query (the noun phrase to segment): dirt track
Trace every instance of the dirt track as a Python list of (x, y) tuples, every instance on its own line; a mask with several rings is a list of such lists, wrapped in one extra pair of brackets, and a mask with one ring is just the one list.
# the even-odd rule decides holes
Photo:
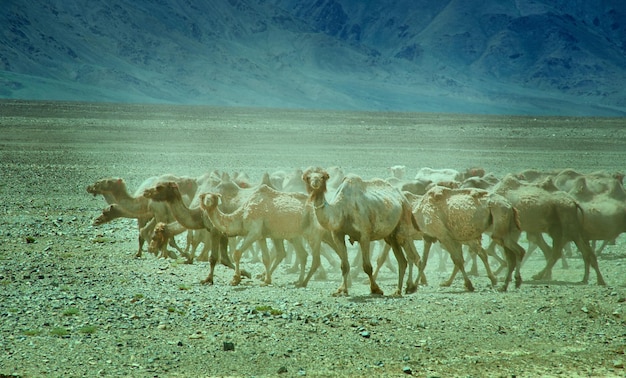
[[(135, 221), (119, 220), (98, 228), (90, 226), (106, 202), (88, 195), (84, 188), (99, 178), (121, 176), (134, 189), (147, 177), (167, 173), (195, 176), (215, 169), (247, 172), (255, 181), (265, 171), (336, 165), (365, 177), (385, 177), (387, 166), (405, 164), (411, 177), (420, 166), (461, 169), (479, 165), (499, 176), (529, 168), (624, 171), (625, 119), (499, 117), (427, 114), (325, 112), (155, 106), (131, 106), (0, 101), (0, 238), (0, 376), (224, 376), (304, 375), (309, 376), (490, 376), (625, 376), (626, 244), (621, 238), (599, 261), (608, 286), (597, 286), (592, 272), (590, 285), (580, 285), (583, 264), (577, 252), (569, 261), (570, 269), (555, 268), (552, 282), (534, 282), (530, 277), (543, 266), (543, 257), (536, 253), (522, 270), (523, 286), (505, 293), (494, 292), (485, 276), (472, 278), (477, 292), (465, 293), (460, 278), (448, 289), (437, 285), (448, 276), (431, 263), (427, 272), (430, 285), (402, 298), (370, 297), (363, 273), (354, 282), (348, 298), (330, 297), (340, 282), (340, 273), (329, 268), (328, 281), (313, 280), (305, 290), (291, 285), (296, 277), (279, 268), (270, 287), (260, 287), (258, 279), (248, 280), (238, 287), (228, 286), (233, 272), (219, 266), (214, 287), (198, 284), (208, 271), (207, 263), (188, 265), (147, 255), (141, 259), (132, 258), (137, 249)], [(383, 268), (379, 282), (387, 294), (393, 291), (396, 275)], [(244, 260), (245, 268), (259, 274), (263, 265)], [(235, 345), (233, 351), (224, 351), (224, 343)]]

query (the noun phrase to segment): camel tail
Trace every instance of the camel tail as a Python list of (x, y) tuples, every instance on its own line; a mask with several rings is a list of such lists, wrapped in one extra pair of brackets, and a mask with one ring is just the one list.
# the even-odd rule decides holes
[(417, 221), (413, 213), (411, 211), (411, 216), (410, 214), (412, 224), (416, 231), (421, 232), (421, 231), (417, 223)]
[(579, 201), (574, 201), (576, 207), (579, 212), (580, 210), (581, 218), (581, 224), (585, 223), (584, 222), (584, 211), (583, 209), (578, 202)]
[(519, 217), (519, 213), (517, 209), (514, 207), (512, 207), (513, 213), (513, 219), (516, 226), (518, 230), (522, 230), (521, 225)]

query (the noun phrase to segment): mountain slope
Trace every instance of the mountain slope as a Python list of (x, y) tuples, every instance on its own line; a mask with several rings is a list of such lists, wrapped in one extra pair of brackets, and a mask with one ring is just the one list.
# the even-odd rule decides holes
[(461, 1), (404, 0), (372, 3), (355, 0), (218, 0), (204, 3), (181, 0), (144, 1), (114, 0), (104, 3), (96, 1), (37, 0), (26, 3), (8, 0), (0, 12), (0, 22), (6, 26), (0, 34), (0, 97), (13, 98), (179, 103), (247, 106), (538, 114), (626, 115), (626, 92), (621, 88), (626, 80), (626, 14), (619, 1), (484, 1), (480, 3)]

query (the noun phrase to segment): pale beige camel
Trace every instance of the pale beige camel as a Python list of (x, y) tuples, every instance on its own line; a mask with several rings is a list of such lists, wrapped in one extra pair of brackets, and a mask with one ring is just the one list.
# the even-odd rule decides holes
[[(311, 210), (306, 205), (307, 196), (299, 193), (289, 193), (277, 191), (265, 185), (260, 185), (240, 207), (231, 213), (224, 213), (217, 207), (222, 195), (217, 193), (207, 193), (201, 194), (201, 207), (214, 225), (228, 236), (242, 236), (243, 240), (234, 252), (235, 272), (232, 282), (233, 286), (241, 282), (240, 267), (241, 255), (256, 241), (264, 242), (268, 238), (272, 239), (277, 249), (277, 258), (272, 262), (266, 251), (263, 252), (263, 262), (265, 266), (264, 284), (271, 284), (273, 272), (285, 256), (282, 240), (289, 240), (295, 247), (298, 258), (305, 259), (307, 254), (302, 242), (303, 238), (307, 238), (319, 262), (319, 247), (321, 240), (321, 228), (315, 226), (308, 214)], [(309, 272), (309, 277), (303, 278), (304, 270), (302, 270), (299, 281), (305, 285), (313, 272)], [(317, 240), (315, 244), (311, 242), (311, 235), (316, 235)]]
[(463, 273), (465, 288), (472, 292), (474, 288), (464, 268), (462, 244), (467, 244), (472, 252), (479, 256), (483, 262), (493, 286), (497, 281), (489, 266), (486, 253), (482, 247), (481, 241), (483, 233), (489, 233), (493, 241), (503, 247), (508, 265), (508, 269), (504, 284), (499, 290), (506, 291), (515, 270), (515, 283), (518, 288), (521, 284), (520, 264), (525, 252), (517, 242), (519, 235), (519, 221), (516, 210), (512, 206), (504, 197), (481, 189), (452, 189), (441, 186), (435, 186), (427, 192), (419, 201), (414, 208), (414, 214), (421, 231), (423, 232), (425, 244), (422, 263), (420, 267), (420, 277), (424, 274), (424, 270), (428, 257), (430, 246), (434, 241), (439, 241), (450, 254), (455, 267), (450, 278), (441, 286), (450, 286), (457, 272)]
[[(152, 242), (160, 246), (164, 245), (166, 239), (170, 236), (187, 229), (192, 230), (207, 230), (210, 235), (210, 242), (205, 244), (210, 246), (212, 251), (209, 259), (210, 267), (210, 271), (208, 275), (201, 283), (206, 284), (213, 284), (214, 274), (214, 269), (219, 259), (223, 264), (233, 269), (235, 268), (227, 252), (227, 240), (221, 231), (217, 229), (205, 215), (200, 207), (189, 208), (184, 202), (178, 185), (174, 182), (164, 182), (157, 185), (144, 191), (144, 197), (149, 198), (156, 202), (165, 204), (170, 210), (178, 223), (163, 224), (159, 224), (157, 228)], [(192, 262), (193, 258), (188, 257), (188, 262)], [(207, 187), (203, 185), (200, 190)], [(196, 203), (195, 198), (191, 203)], [(200, 198), (198, 194), (198, 202), (199, 204)]]
[[(358, 241), (363, 258), (363, 270), (369, 276), (371, 293), (383, 295), (383, 292), (375, 280), (370, 259), (370, 241), (383, 239), (391, 246), (398, 263), (398, 285), (395, 295), (401, 294), (407, 263), (407, 255), (410, 261), (415, 262), (419, 259), (411, 236), (418, 227), (412, 214), (410, 205), (401, 192), (383, 180), (365, 181), (355, 175), (347, 175), (338, 188), (330, 203), (325, 200), (329, 175), (323, 168), (309, 168), (304, 173), (303, 178), (306, 184), (310, 200), (313, 204), (317, 218), (322, 227), (330, 231), (338, 248), (337, 252), (341, 261), (342, 283), (334, 295), (347, 295), (350, 266), (348, 258), (345, 237), (349, 237), (351, 242)], [(407, 286), (407, 291), (414, 291), (413, 287)]]
[[(195, 179), (186, 176), (181, 177), (168, 174), (148, 178), (136, 190), (134, 195), (129, 194), (125, 180), (118, 178), (107, 178), (99, 180), (86, 188), (90, 194), (103, 196), (109, 205), (98, 218), (94, 221), (94, 225), (100, 225), (120, 217), (132, 218), (137, 219), (139, 231), (138, 241), (139, 247), (136, 256), (141, 257), (144, 242), (148, 239), (157, 221), (168, 221), (172, 218), (166, 207), (161, 204), (155, 204), (142, 196), (144, 189), (160, 182), (169, 181), (175, 181), (180, 185), (186, 198), (191, 198), (197, 187)], [(180, 252), (184, 253), (172, 237), (168, 242)]]
[(493, 192), (502, 195), (516, 208), (519, 214), (521, 230), (527, 233), (528, 237), (541, 237), (542, 232), (547, 234), (553, 239), (553, 244), (548, 254), (545, 268), (532, 277), (537, 280), (550, 280), (552, 276), (552, 267), (561, 258), (564, 244), (571, 241), (577, 246), (583, 257), (585, 265), (585, 270), (582, 282), (588, 283), (590, 267), (594, 267), (598, 285), (606, 285), (599, 269), (597, 259), (590, 246), (588, 240), (584, 240), (583, 220), (585, 215), (579, 203), (569, 194), (561, 191), (549, 191), (545, 189), (546, 183), (539, 185), (523, 182), (512, 175), (507, 175), (494, 187)]

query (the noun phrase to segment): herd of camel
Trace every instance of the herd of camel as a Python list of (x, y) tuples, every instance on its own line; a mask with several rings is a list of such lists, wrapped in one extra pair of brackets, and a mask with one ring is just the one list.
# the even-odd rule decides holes
[[(240, 284), (242, 276), (251, 277), (240, 265), (243, 252), (260, 248), (264, 267), (263, 284), (271, 284), (273, 272), (286, 257), (285, 240), (295, 253), (294, 269), (300, 273), (295, 286), (305, 287), (321, 265), (321, 255), (334, 262), (331, 250), (339, 257), (343, 281), (334, 295), (348, 295), (350, 264), (346, 240), (351, 244), (358, 243), (364, 271), (368, 277), (372, 294), (384, 294), (376, 281), (378, 271), (388, 252), (392, 251), (397, 262), (398, 284), (394, 295), (401, 295), (408, 268), (405, 293), (415, 292), (419, 284), (426, 284), (425, 269), (431, 245), (437, 241), (448, 252), (454, 265), (451, 277), (441, 285), (450, 285), (458, 271), (462, 273), (466, 290), (475, 290), (465, 269), (462, 246), (467, 246), (472, 255), (481, 258), (493, 286), (498, 284), (488, 262), (489, 255), (497, 258), (506, 269), (503, 285), (499, 289), (505, 292), (514, 276), (516, 288), (522, 284), (520, 270), (526, 251), (519, 243), (520, 235), (525, 232), (529, 245), (543, 250), (546, 266), (532, 278), (550, 281), (553, 267), (562, 256), (565, 245), (572, 241), (583, 256), (584, 268), (583, 282), (588, 283), (590, 268), (595, 270), (598, 285), (605, 285), (593, 247), (596, 241), (612, 242), (626, 229), (626, 193), (623, 186), (623, 174), (602, 172), (582, 173), (569, 169), (554, 171), (527, 170), (499, 178), (476, 167), (462, 172), (451, 169), (420, 169), (414, 179), (404, 179), (405, 166), (393, 166), (390, 178), (366, 180), (355, 174), (345, 174), (340, 167), (311, 168), (291, 174), (283, 172), (265, 173), (260, 183), (252, 183), (246, 174), (230, 175), (216, 171), (197, 177), (166, 175), (149, 178), (131, 195), (122, 178), (104, 178), (87, 187), (89, 193), (103, 196), (109, 205), (93, 223), (99, 225), (121, 217), (138, 219), (139, 245), (137, 256), (141, 256), (144, 243), (149, 240), (148, 250), (163, 257), (169, 257), (168, 243), (193, 262), (199, 244), (205, 243), (199, 258), (210, 261), (210, 273), (202, 282), (212, 285), (215, 265), (221, 263), (235, 270), (232, 285)], [(371, 247), (375, 241), (384, 241), (384, 249), (375, 272), (370, 260)], [(176, 243), (174, 236), (187, 231), (187, 246), (184, 251)], [(415, 246), (416, 240), (423, 240), (424, 246), (421, 258)], [(482, 246), (483, 235), (488, 235), (491, 243), (487, 249)], [(309, 253), (313, 259), (307, 273), (306, 268)], [(266, 240), (271, 239), (274, 250), (271, 254)], [(504, 259), (498, 256), (495, 246), (500, 246)], [(551, 247), (544, 239), (544, 233), (552, 239)], [(413, 279), (414, 266), (418, 272)]]

